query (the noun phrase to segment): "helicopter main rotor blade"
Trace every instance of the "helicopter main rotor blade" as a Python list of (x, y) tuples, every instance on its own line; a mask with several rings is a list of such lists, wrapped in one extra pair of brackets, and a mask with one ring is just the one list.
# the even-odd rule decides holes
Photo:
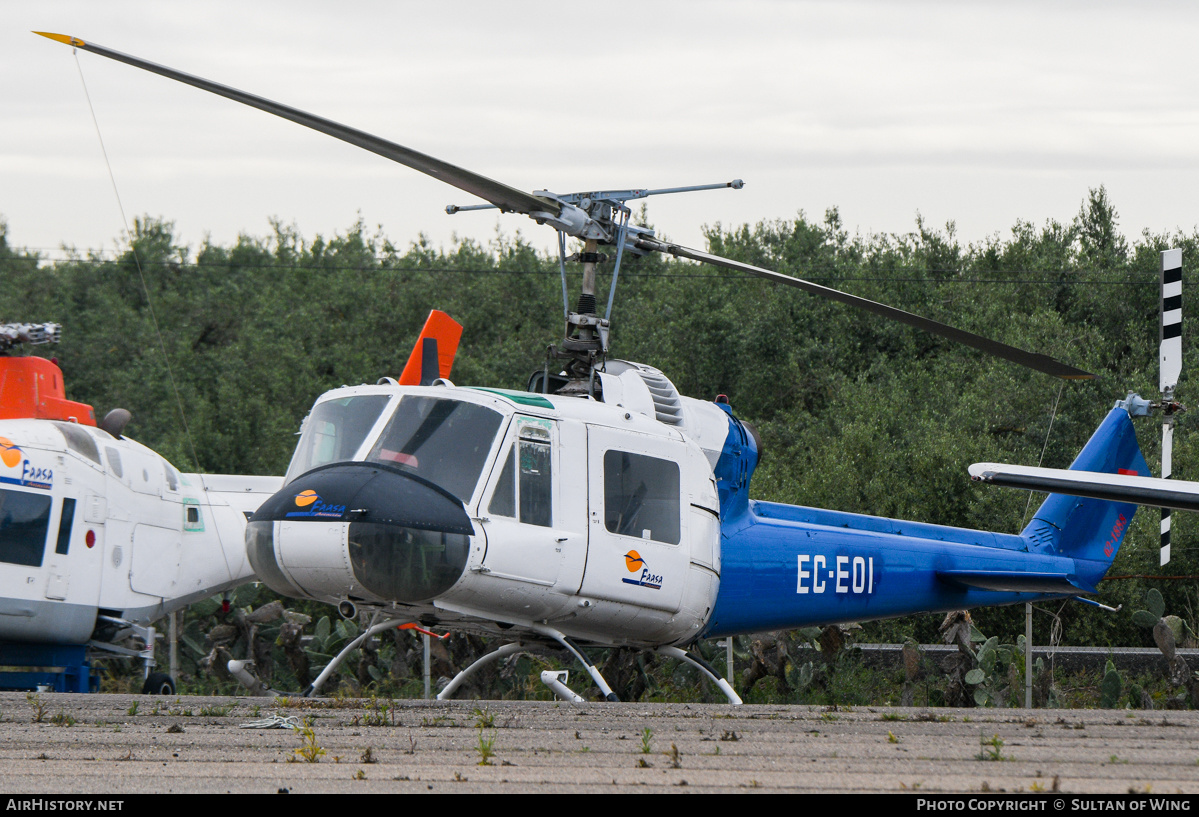
[(500, 209), (530, 215), (543, 212), (558, 216), (562, 208), (558, 202), (533, 195), (398, 144), (286, 105), (167, 67), (87, 42), (73, 36), (44, 32), (33, 32), (40, 35), (92, 53), (149, 71), (278, 116), (380, 155), (489, 201)]
[(1045, 355), (1025, 351), (900, 309), (791, 276), (678, 245), (647, 238), (640, 238), (629, 243), (644, 251), (663, 253), (754, 275), (771, 281), (800, 289), (815, 295), (840, 302), (923, 330), (980, 350), (989, 354), (1064, 379), (1077, 380), (1096, 379), (1096, 375), (1070, 366)]

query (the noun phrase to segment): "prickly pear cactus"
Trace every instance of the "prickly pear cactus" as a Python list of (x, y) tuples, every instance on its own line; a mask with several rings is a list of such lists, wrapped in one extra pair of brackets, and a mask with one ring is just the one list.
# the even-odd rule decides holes
[(1146, 594), (1146, 609), (1133, 612), (1133, 620), (1136, 625), (1152, 629), (1163, 616), (1165, 611), (1164, 600), (1159, 590), (1152, 588)]
[(975, 654), (977, 666), (965, 674), (964, 680), (966, 684), (974, 686), (973, 697), (977, 706), (1004, 706), (1013, 686), (1010, 681), (1009, 670), (1019, 649), (1011, 644), (1000, 644), (997, 635), (985, 639)]
[(1100, 685), (1100, 707), (1107, 709), (1113, 709), (1119, 707), (1123, 685), (1123, 681), (1113, 662), (1109, 659), (1106, 665), (1105, 674)]

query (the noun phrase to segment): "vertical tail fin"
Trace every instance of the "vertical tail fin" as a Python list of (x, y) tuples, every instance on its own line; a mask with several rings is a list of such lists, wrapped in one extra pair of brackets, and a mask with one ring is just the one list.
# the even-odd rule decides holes
[(425, 324), (403, 372), (398, 381), (400, 385), (428, 385), (438, 378), (449, 378), (463, 327), (445, 313), (437, 310), (432, 310)]
[[(1136, 509), (1135, 504), (1056, 494), (1051, 494), (1043, 503), (1021, 535), (1028, 541), (1030, 550), (1060, 554), (1100, 563), (1101, 569), (1094, 580), (1098, 581), (1116, 555)], [(1069, 469), (1108, 473), (1122, 473), (1149, 476), (1149, 469), (1139, 448), (1129, 414), (1124, 408), (1117, 407), (1110, 412), (1071, 465)]]

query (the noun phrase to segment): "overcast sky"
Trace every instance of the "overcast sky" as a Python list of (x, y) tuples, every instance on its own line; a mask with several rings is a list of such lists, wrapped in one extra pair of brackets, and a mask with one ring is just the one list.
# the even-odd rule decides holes
[(0, 1), (0, 210), (13, 245), (34, 248), (112, 249), (124, 228), (79, 74), (82, 69), (126, 213), (172, 219), (184, 243), (231, 243), (239, 232), (267, 236), (274, 216), (306, 235), (342, 233), (359, 217), (403, 246), (423, 232), (440, 245), (459, 235), (490, 241), (498, 227), (549, 248), (555, 234), (520, 217), (483, 212), (446, 216), (444, 205), (474, 203), (471, 197), (399, 165), (255, 110), (85, 52), (33, 35), (31, 29), (64, 33), (300, 107), (445, 159), (522, 189), (564, 192), (605, 187), (660, 187), (744, 179), (746, 188), (650, 199), (649, 216), (662, 235), (702, 248), (701, 225), (750, 223), (838, 207), (847, 226), (862, 233), (911, 231), (918, 212), (936, 226), (952, 218), (966, 242), (1008, 232), (1017, 219), (1069, 221), (1091, 186), (1107, 185), (1125, 233), (1195, 228), (1199, 214), (1193, 195), (1199, 173), (1199, 4), (1087, 2), (653, 2), (302, 2)]

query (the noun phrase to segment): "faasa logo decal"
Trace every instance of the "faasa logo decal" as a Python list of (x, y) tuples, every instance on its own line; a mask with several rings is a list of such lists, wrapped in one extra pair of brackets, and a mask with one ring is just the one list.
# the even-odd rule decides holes
[(641, 571), (638, 578), (622, 578), (623, 583), (655, 589), (661, 589), (663, 577), (652, 573), (638, 552), (631, 549), (624, 557), (627, 569), (631, 572)]
[(291, 511), (285, 515), (289, 517), (310, 518), (314, 517), (331, 518), (341, 518), (345, 513), (345, 505), (333, 505), (324, 503), (319, 495), (314, 490), (308, 489), (294, 496), (295, 505), (302, 510)]
[(0, 461), (9, 468), (14, 468), (22, 461), (22, 451), (18, 446), (6, 438), (0, 437)]
[(0, 483), (6, 483), (49, 490), (52, 486), (53, 469), (37, 467), (27, 458), (20, 447), (7, 438), (0, 437), (0, 462), (8, 469), (15, 469), (20, 466), (20, 477), (0, 474)]

